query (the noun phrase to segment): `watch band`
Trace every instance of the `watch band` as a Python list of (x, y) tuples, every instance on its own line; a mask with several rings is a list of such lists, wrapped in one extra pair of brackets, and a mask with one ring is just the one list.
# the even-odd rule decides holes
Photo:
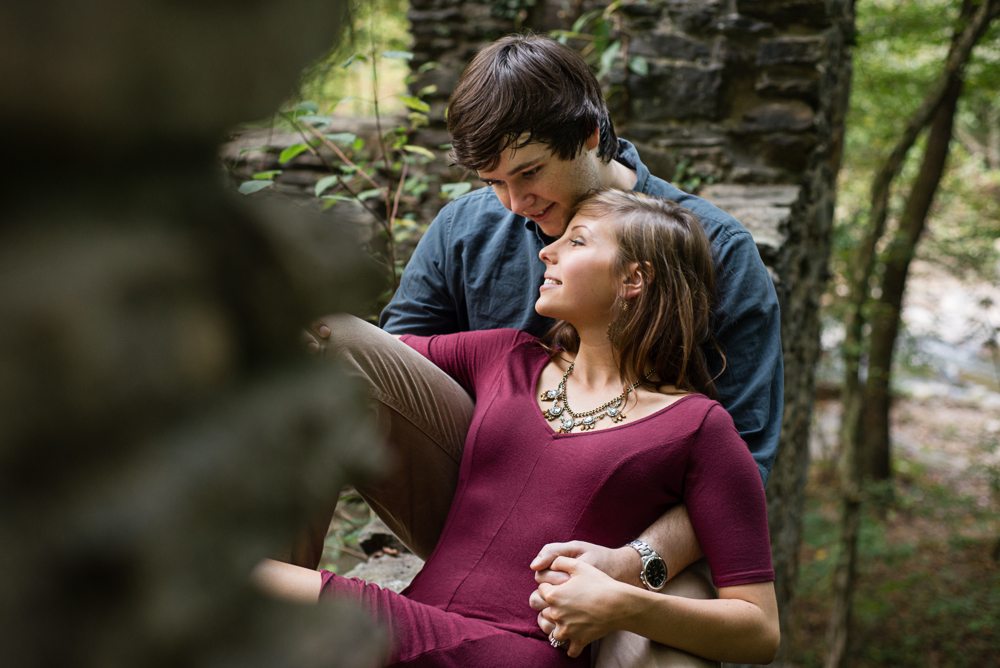
[[(666, 578), (666, 566), (663, 560), (648, 544), (641, 540), (636, 539), (627, 544), (638, 551), (641, 557), (640, 580), (646, 588), (652, 591), (658, 591), (662, 589), (665, 584)], [(654, 586), (647, 580), (646, 571), (649, 563), (655, 561), (659, 562), (663, 569), (664, 582), (658, 586)]]

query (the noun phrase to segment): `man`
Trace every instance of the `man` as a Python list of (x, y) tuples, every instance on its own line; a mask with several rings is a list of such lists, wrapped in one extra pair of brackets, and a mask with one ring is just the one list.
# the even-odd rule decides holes
[[(749, 232), (718, 208), (651, 175), (630, 143), (617, 139), (596, 79), (579, 54), (547, 38), (531, 35), (506, 37), (484, 48), (465, 71), (450, 101), (448, 116), (455, 163), (478, 173), (486, 187), (448, 204), (426, 231), (402, 277), (399, 289), (380, 317), (380, 327), (388, 333), (428, 335), (503, 327), (517, 328), (541, 336), (553, 323), (533, 311), (545, 270), (537, 252), (564, 232), (574, 203), (591, 189), (613, 187), (673, 200), (697, 214), (710, 237), (717, 260), (719, 298), (713, 330), (726, 361), (713, 347), (706, 351), (721, 399), (755, 458), (765, 483), (774, 459), (780, 429), (783, 381), (777, 297)], [(358, 326), (324, 320), (315, 328), (371, 386), (380, 420), (397, 450), (397, 465), (388, 480), (361, 491), (387, 523), (419, 555), (426, 558), (440, 534), (453, 492), (472, 403), (452, 380), (387, 336), (367, 331), (346, 331)], [(670, 578), (702, 556), (685, 508), (672, 509), (638, 538), (661, 557)], [(643, 587), (640, 575), (649, 560), (630, 546), (600, 551), (571, 543), (546, 547), (533, 567), (543, 570), (558, 553), (587, 560), (618, 579)]]

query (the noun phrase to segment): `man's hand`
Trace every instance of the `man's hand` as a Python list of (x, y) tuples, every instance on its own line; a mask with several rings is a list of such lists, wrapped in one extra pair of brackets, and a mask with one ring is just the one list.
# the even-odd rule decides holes
[(310, 329), (304, 329), (302, 333), (302, 339), (308, 352), (315, 355), (320, 354), (324, 348), (331, 334), (331, 327), (324, 317), (313, 322)]
[(567, 653), (572, 658), (578, 657), (589, 643), (616, 629), (614, 621), (621, 618), (624, 603), (627, 599), (627, 586), (614, 580), (599, 569), (580, 559), (559, 556), (551, 562), (549, 570), (560, 574), (564, 583), (556, 586), (543, 581), (528, 600), (532, 608), (540, 611), (537, 620), (541, 630), (557, 640), (568, 641)]
[(580, 560), (596, 568), (612, 578), (624, 583), (642, 587), (639, 575), (641, 568), (641, 558), (636, 550), (628, 546), (613, 549), (582, 541), (572, 541), (565, 543), (552, 543), (545, 545), (530, 566), (536, 572), (535, 579), (539, 584), (544, 583), (559, 585), (567, 581), (569, 576), (564, 572), (552, 568), (552, 563), (560, 556)]

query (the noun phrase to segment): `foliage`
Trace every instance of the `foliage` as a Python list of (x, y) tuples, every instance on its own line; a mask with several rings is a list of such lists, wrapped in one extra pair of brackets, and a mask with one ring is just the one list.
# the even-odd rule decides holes
[[(419, 205), (432, 184), (441, 180), (434, 172), (442, 156), (414, 141), (415, 134), (428, 124), (429, 105), (423, 98), (437, 90), (430, 85), (412, 94), (404, 88), (414, 80), (408, 73), (413, 54), (404, 48), (403, 30), (392, 19), (405, 14), (403, 0), (383, 0), (379, 3), (363, 4), (354, 9), (352, 39), (347, 46), (363, 47), (357, 51), (337, 50), (306, 71), (301, 94), (277, 114), (271, 125), (297, 133), (302, 140), (283, 149), (276, 158), (282, 167), (307, 154), (319, 159), (327, 174), (317, 181), (312, 191), (324, 210), (346, 200), (362, 207), (370, 214), (378, 233), (368, 251), (385, 265), (390, 286), (379, 301), (386, 302), (396, 290), (407, 256), (429, 223), (421, 220)], [(339, 112), (349, 103), (364, 105), (365, 113), (374, 115), (378, 129), (374, 142), (347, 132), (335, 132)], [(283, 170), (257, 172), (239, 186), (239, 193), (249, 195), (273, 186)], [(349, 73), (368, 72), (364, 80), (370, 88), (355, 95), (336, 97), (334, 93)], [(441, 185), (440, 194), (443, 199), (455, 199), (472, 188), (464, 181)], [(389, 83), (396, 92), (383, 96), (379, 81), (387, 74), (394, 75), (400, 68), (408, 75), (402, 79), (392, 76)], [(417, 69), (420, 74), (438, 65), (430, 61)], [(317, 94), (317, 99), (301, 99), (307, 93)], [(394, 121), (385, 129), (381, 124), (390, 118)], [(268, 146), (248, 150), (271, 150)]]
[[(876, 170), (892, 148), (901, 127), (915, 111), (940, 68), (949, 45), (950, 32), (960, 4), (955, 0), (929, 0), (917, 3), (904, 0), (871, 0), (857, 4), (857, 26), (858, 44), (853, 53), (854, 70), (843, 162), (838, 191), (838, 211), (834, 237), (832, 315), (839, 316), (847, 291), (844, 283), (850, 250), (856, 246), (865, 227), (870, 184)], [(970, 271), (995, 281), (1000, 249), (993, 243), (1000, 235), (1000, 164), (990, 164), (982, 151), (987, 145), (991, 121), (1000, 133), (1000, 32), (1000, 25), (993, 25), (974, 51), (966, 72), (966, 83), (960, 103), (956, 136), (975, 139), (953, 148), (919, 255), (939, 261), (959, 272)], [(904, 165), (898, 182), (908, 184), (916, 174), (923, 146), (919, 143)], [(907, 187), (898, 188), (890, 205), (890, 227), (898, 216)]]
[[(996, 528), (996, 508), (986, 507), (940, 483), (918, 462), (898, 457), (893, 493), (879, 495), (893, 500), (887, 507), (870, 504), (863, 516), (858, 547), (860, 568), (855, 594), (854, 625), (857, 636), (850, 652), (851, 665), (866, 668), (920, 665), (945, 665), (957, 668), (996, 665), (996, 650), (1000, 645), (1000, 568), (991, 555)], [(808, 488), (801, 564), (799, 569), (793, 643), (790, 660), (804, 668), (819, 668), (825, 656), (823, 637), (831, 593), (829, 587), (837, 549), (836, 490), (825, 464), (816, 467)]]

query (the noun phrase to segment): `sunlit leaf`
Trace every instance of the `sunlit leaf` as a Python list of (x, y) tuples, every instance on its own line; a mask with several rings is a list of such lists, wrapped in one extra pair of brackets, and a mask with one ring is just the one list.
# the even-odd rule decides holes
[(317, 114), (319, 110), (319, 107), (317, 103), (313, 101), (302, 101), (297, 106), (297, 110), (302, 111), (313, 114)]
[(352, 101), (356, 99), (356, 96), (349, 96), (338, 100), (338, 102), (333, 106), (335, 106)]
[(363, 201), (377, 197), (382, 196), (382, 189), (370, 189), (368, 190), (362, 191), (357, 194), (357, 201)]
[(340, 176), (334, 175), (332, 176), (328, 176), (321, 179), (316, 183), (314, 191), (316, 197), (321, 196), (323, 192), (330, 188), (340, 180)]
[(334, 142), (344, 144), (352, 144), (357, 138), (354, 133), (346, 132), (341, 133), (327, 134), (323, 135), (327, 139)]
[(471, 190), (472, 186), (471, 182), (462, 182), (458, 183), (441, 184), (441, 196), (450, 199), (455, 199), (467, 193)]
[(288, 147), (282, 151), (279, 157), (279, 163), (284, 164), (309, 149), (308, 145), (304, 143), (299, 143)]
[(438, 89), (437, 85), (432, 84), (422, 87), (417, 96), (421, 97), (435, 93)]
[(405, 51), (397, 51), (393, 50), (391, 51), (386, 51), (382, 52), (382, 56), (388, 59), (410, 60), (413, 59), (414, 55), (413, 53)]
[(648, 63), (643, 56), (634, 56), (629, 59), (629, 69), (634, 73), (640, 76), (648, 76), (649, 70)]
[(297, 120), (314, 125), (326, 125), (334, 121), (334, 119), (328, 116), (324, 116), (313, 114), (305, 114), (297, 118)]
[(245, 195), (249, 195), (272, 186), (275, 182), (271, 181), (251, 180), (243, 183), (238, 187), (238, 192)]
[(269, 180), (273, 179), (277, 175), (283, 173), (283, 170), (271, 170), (255, 173), (251, 178), (258, 180)]
[(431, 159), (435, 159), (436, 157), (434, 153), (427, 149), (421, 146), (415, 145), (406, 145), (401, 148), (406, 151), (427, 157)]
[(430, 105), (417, 97), (409, 95), (398, 95), (399, 98), (406, 106), (415, 111), (427, 113), (430, 109)]
[(354, 53), (340, 66), (345, 69), (351, 65), (355, 60), (362, 61), (366, 60), (366, 56), (361, 53)]
[(435, 61), (428, 61), (420, 66), (417, 70), (418, 73), (424, 73), (431, 70), (436, 69), (440, 65)]

